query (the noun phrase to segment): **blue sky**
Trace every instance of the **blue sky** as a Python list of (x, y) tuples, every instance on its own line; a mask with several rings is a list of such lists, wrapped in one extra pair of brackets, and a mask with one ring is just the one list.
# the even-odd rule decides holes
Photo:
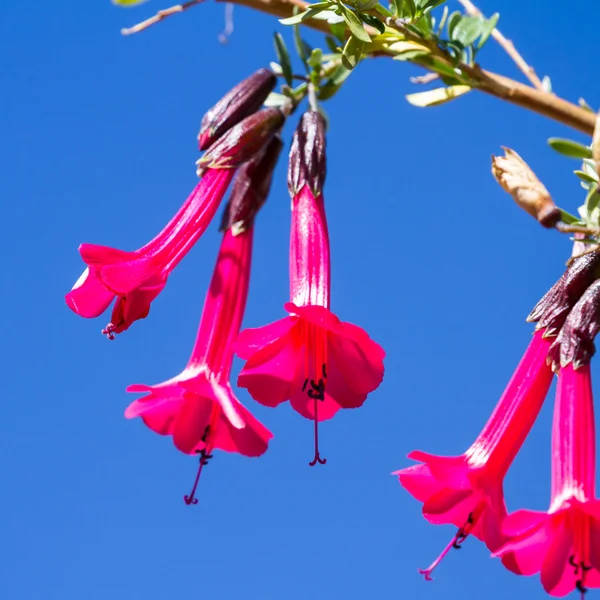
[[(531, 328), (524, 320), (531, 307), (561, 273), (569, 251), (568, 238), (543, 230), (515, 207), (490, 176), (490, 154), (511, 145), (528, 160), (561, 205), (574, 211), (584, 195), (571, 171), (578, 165), (553, 153), (544, 142), (550, 135), (587, 139), (548, 120), (475, 92), (445, 106), (424, 110), (409, 106), (402, 97), (415, 89), (407, 80), (416, 70), (384, 59), (364, 62), (327, 108), (330, 118), (326, 199), (332, 246), (332, 307), (341, 318), (363, 326), (387, 351), (385, 381), (360, 410), (342, 412), (321, 427), (321, 447), (328, 465), (312, 469), (312, 425), (284, 405), (274, 410), (257, 406), (242, 389), (238, 397), (276, 434), (267, 455), (257, 460), (219, 453), (202, 477), (199, 505), (187, 508), (181, 500), (193, 481), (197, 461), (178, 453), (169, 441), (122, 417), (132, 397), (123, 391), (129, 383), (157, 383), (179, 372), (187, 361), (220, 240), (215, 223), (178, 268), (147, 318), (110, 344), (100, 334), (106, 318), (86, 322), (69, 311), (63, 298), (83, 268), (76, 248), (83, 241), (134, 249), (160, 230), (195, 184), (196, 135), (201, 115), (232, 85), (274, 58), (271, 35), (279, 26), (275, 19), (236, 7), (234, 33), (226, 46), (216, 40), (223, 26), (223, 5), (207, 3), (135, 37), (123, 38), (118, 32), (163, 6), (155, 1), (133, 10), (117, 9), (106, 0), (35, 2), (3, 1), (0, 21), (1, 165), (0, 189), (4, 229), (0, 244), (4, 272), (2, 369), (4, 414), (0, 424), (2, 574), (0, 596), (9, 600), (159, 600), (177, 597), (274, 600), (388, 598), (543, 598), (539, 579), (512, 576), (474, 539), (449, 556), (429, 585), (418, 574), (453, 535), (453, 528), (427, 525), (418, 506), (389, 473), (410, 463), (405, 455), (414, 448), (447, 455), (464, 451), (484, 423), (529, 341)], [(596, 38), (585, 34), (585, 24), (600, 21), (600, 4), (589, 0), (573, 11), (546, 0), (480, 0), (485, 13), (501, 12), (500, 26), (542, 75), (549, 74), (558, 94), (598, 106)], [(281, 318), (288, 291), (289, 202), (283, 161), (277, 171), (272, 194), (257, 220), (252, 282), (245, 324), (254, 327)], [(546, 508), (549, 495), (550, 401), (505, 482), (508, 508)], [(488, 68), (519, 77), (510, 60), (491, 42), (480, 58)]]

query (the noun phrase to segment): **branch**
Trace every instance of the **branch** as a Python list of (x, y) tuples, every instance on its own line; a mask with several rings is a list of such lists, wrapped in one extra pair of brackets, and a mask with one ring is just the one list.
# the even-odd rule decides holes
[[(528, 64), (517, 50), (512, 41), (507, 39), (496, 27), (492, 32), (492, 36), (505, 51), (529, 80), (536, 89), (540, 91), (545, 91), (543, 84), (537, 75), (533, 67)], [(469, 0), (457, 0), (465, 9), (468, 15), (485, 18), (481, 11)]]
[(190, 0), (182, 4), (175, 5), (166, 9), (160, 10), (152, 17), (133, 26), (133, 27), (120, 29), (123, 35), (128, 35), (140, 32), (174, 14), (183, 12), (196, 5), (200, 4), (204, 0)]
[[(595, 127), (596, 117), (594, 113), (551, 94), (528, 86), (506, 77), (483, 70), (477, 66), (460, 65), (462, 69), (473, 79), (476, 88), (516, 105), (523, 107), (592, 136)], [(288, 17), (294, 15), (294, 8), (304, 11), (309, 4), (303, 0), (216, 0), (220, 2), (228, 2), (249, 7), (262, 12), (279, 17)], [(202, 2), (202, 0), (191, 0), (182, 4), (160, 11), (153, 17), (131, 28), (121, 31), (125, 34), (138, 32), (176, 13), (182, 12)], [(330, 33), (330, 26), (326, 21), (312, 18), (304, 20), (302, 24), (322, 32)], [(417, 41), (422, 44), (428, 43), (419, 37)], [(406, 30), (401, 31), (406, 34)]]

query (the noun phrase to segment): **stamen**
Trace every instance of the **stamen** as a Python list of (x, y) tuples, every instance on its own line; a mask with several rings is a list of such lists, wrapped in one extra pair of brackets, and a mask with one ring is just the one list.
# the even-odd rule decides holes
[(207, 449), (208, 439), (208, 435), (210, 431), (210, 424), (205, 429), (203, 436), (201, 438), (205, 445), (203, 449), (196, 451), (200, 456), (198, 469), (196, 477), (191, 493), (184, 496), (184, 500), (187, 505), (194, 504), (198, 504), (198, 500), (195, 496), (196, 491), (202, 471), (203, 467), (208, 464), (209, 459), (213, 458), (213, 455), (208, 453)]
[(424, 575), (426, 581), (433, 581), (431, 574), (452, 548), (457, 550), (461, 549), (463, 543), (470, 533), (475, 522), (473, 513), (470, 513), (465, 524), (458, 531), (449, 543), (440, 554), (427, 569), (419, 569), (420, 574)]
[(575, 555), (571, 555), (569, 559), (569, 563), (574, 569), (574, 575), (578, 576), (581, 571), (581, 576), (575, 583), (575, 588), (579, 591), (581, 596), (581, 600), (583, 600), (584, 596), (588, 590), (585, 586), (586, 573), (592, 569), (592, 565), (586, 565), (583, 561), (577, 562)]
[[(325, 389), (326, 369), (326, 365), (322, 364), (322, 371), (323, 377), (316, 382), (314, 380), (310, 380), (311, 389), (306, 390), (308, 397), (314, 400), (314, 426), (315, 454), (313, 460), (309, 462), (309, 466), (315, 466), (317, 463), (326, 465), (327, 459), (320, 457), (318, 445), (318, 401), (325, 401)], [(309, 380), (307, 378), (304, 383), (302, 390), (305, 391)]]
[(105, 328), (101, 330), (102, 335), (104, 335), (110, 340), (114, 340), (115, 338), (114, 329), (115, 331), (116, 327), (113, 323), (109, 323)]

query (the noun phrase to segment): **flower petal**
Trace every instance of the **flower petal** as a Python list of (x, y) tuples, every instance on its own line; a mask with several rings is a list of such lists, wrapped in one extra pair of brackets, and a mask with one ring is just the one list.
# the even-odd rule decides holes
[(187, 392), (184, 395), (184, 401), (181, 407), (173, 429), (173, 440), (176, 447), (181, 451), (188, 454), (192, 454), (199, 447), (203, 447), (204, 445), (200, 438), (205, 434), (206, 427), (210, 424), (210, 420), (214, 399)]
[(257, 351), (261, 350), (272, 343), (287, 336), (299, 319), (292, 317), (287, 317), (275, 322), (259, 328), (249, 328), (242, 331), (239, 335), (235, 343), (235, 351), (237, 355), (244, 359), (250, 359)]
[(97, 270), (92, 268), (88, 267), (83, 273), (70, 292), (66, 294), (65, 299), (67, 304), (72, 311), (85, 318), (93, 318), (99, 316), (108, 308), (115, 297), (113, 293), (105, 287), (100, 278)]

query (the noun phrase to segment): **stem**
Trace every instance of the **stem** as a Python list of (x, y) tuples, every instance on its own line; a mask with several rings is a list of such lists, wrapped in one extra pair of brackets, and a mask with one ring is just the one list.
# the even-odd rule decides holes
[(124, 35), (128, 35), (140, 32), (174, 14), (183, 12), (196, 5), (200, 4), (204, 0), (190, 0), (187, 2), (176, 5), (166, 9), (160, 10), (152, 17), (129, 28), (123, 28), (120, 32)]
[[(505, 51), (536, 89), (543, 92), (545, 90), (542, 82), (537, 75), (533, 67), (530, 66), (516, 49), (512, 41), (507, 39), (496, 27), (492, 32), (492, 36)], [(468, 15), (485, 18), (481, 11), (469, 0), (457, 0), (465, 9)]]
[[(479, 67), (462, 64), (458, 66), (471, 78), (474, 87), (494, 96), (537, 113), (589, 135), (593, 135), (597, 116), (592, 112), (547, 92), (528, 86), (504, 76), (483, 70)], [(295, 7), (304, 11), (309, 4), (303, 0), (217, 0), (245, 6), (279, 17), (289, 17), (293, 15)], [(184, 11), (202, 2), (202, 0), (190, 0), (190, 1), (158, 12), (155, 16), (131, 28), (122, 30), (124, 34), (137, 33), (173, 14)], [(411, 39), (430, 48), (437, 57), (444, 59), (448, 58), (435, 43), (424, 39), (406, 29), (401, 22), (392, 20), (387, 23), (405, 35), (406, 39)], [(315, 19), (306, 19), (302, 24), (325, 33), (330, 33), (330, 26), (326, 21)], [(384, 52), (377, 56), (388, 55)]]

